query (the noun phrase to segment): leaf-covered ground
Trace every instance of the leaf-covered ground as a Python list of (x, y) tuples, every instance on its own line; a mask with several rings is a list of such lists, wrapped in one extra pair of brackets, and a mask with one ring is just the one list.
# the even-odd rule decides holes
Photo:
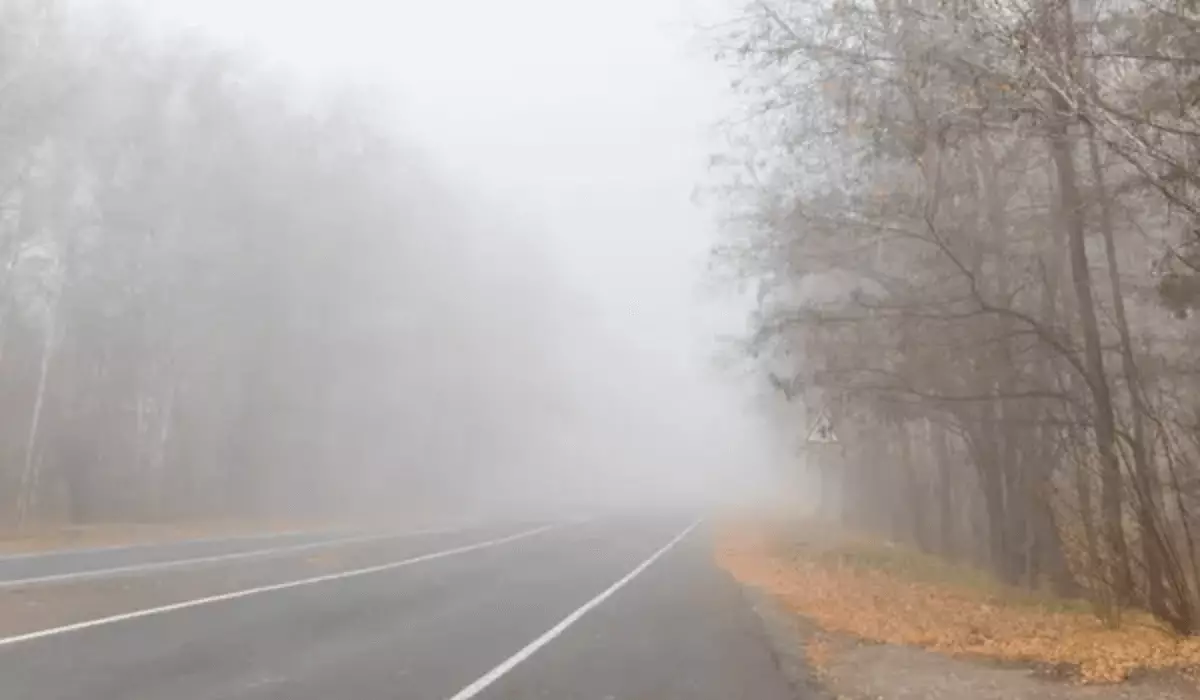
[[(921, 647), (946, 654), (1033, 663), (1063, 670), (1086, 683), (1116, 683), (1142, 671), (1192, 671), (1200, 667), (1200, 638), (1175, 637), (1147, 615), (1128, 613), (1119, 629), (1108, 629), (1080, 603), (1042, 598), (1005, 587), (972, 570), (948, 565), (928, 557), (892, 546), (797, 534), (800, 530), (760, 524), (726, 524), (718, 539), (716, 555), (719, 563), (745, 583), (774, 595), (788, 608), (829, 631), (868, 641)], [(831, 653), (819, 644), (808, 650), (811, 660), (818, 665)]]

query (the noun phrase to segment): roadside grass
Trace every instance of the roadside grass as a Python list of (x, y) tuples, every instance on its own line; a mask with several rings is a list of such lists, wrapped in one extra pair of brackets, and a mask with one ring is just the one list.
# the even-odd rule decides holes
[(1088, 683), (1118, 683), (1142, 672), (1200, 669), (1200, 638), (1179, 638), (1144, 612), (1126, 611), (1121, 628), (1108, 629), (1083, 601), (1057, 599), (1046, 593), (1009, 587), (981, 571), (947, 562), (902, 546), (831, 532), (824, 526), (732, 521), (721, 528), (716, 545), (716, 561), (743, 582), (778, 597), (788, 609), (813, 621), (824, 630), (871, 642), (918, 646), (950, 655), (1035, 664)]

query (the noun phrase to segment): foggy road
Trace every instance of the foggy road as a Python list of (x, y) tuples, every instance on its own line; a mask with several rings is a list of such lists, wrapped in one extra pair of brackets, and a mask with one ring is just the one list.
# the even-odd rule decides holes
[(767, 643), (736, 585), (713, 566), (706, 529), (682, 519), (659, 517), (475, 530), (457, 537), (397, 542), (383, 559), (367, 567), (111, 618), (107, 621), (0, 639), (0, 675), (6, 700), (100, 700), (169, 698), (173, 700), (379, 698), (466, 700), (470, 698), (602, 698), (777, 699), (796, 697), (775, 665)]

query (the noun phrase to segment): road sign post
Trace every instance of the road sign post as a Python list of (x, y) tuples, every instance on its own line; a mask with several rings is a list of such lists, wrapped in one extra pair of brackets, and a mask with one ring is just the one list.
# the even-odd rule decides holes
[(838, 478), (835, 467), (841, 466), (842, 446), (837, 436), (831, 416), (827, 410), (822, 409), (810, 426), (806, 439), (810, 456), (819, 456), (816, 462), (819, 485), (818, 510), (820, 516), (826, 518), (836, 512), (835, 502), (837, 496), (835, 492)]
[(825, 444), (838, 443), (838, 439), (834, 429), (831, 417), (827, 411), (822, 410), (810, 428), (806, 441), (810, 443)]

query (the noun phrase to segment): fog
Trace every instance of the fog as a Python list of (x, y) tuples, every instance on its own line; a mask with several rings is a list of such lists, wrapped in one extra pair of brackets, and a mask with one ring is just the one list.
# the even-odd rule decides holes
[(0, 68), (11, 96), (0, 107), (7, 209), (1, 375), (6, 385), (3, 489), (17, 523), (51, 523), (221, 517), (372, 517), (439, 512), (488, 513), (730, 505), (767, 493), (785, 445), (764, 419), (762, 385), (729, 368), (726, 336), (742, 332), (747, 308), (737, 292), (718, 288), (708, 271), (719, 215), (700, 197), (728, 109), (727, 78), (696, 43), (696, 28), (713, 6), (683, 2), (465, 2), (79, 0), (3, 3), (6, 38)]
[[(432, 2), (226, 0), (7, 0), (0, 2), (0, 506), (16, 525), (145, 521), (408, 518), (779, 505), (988, 569), (1008, 582), (1090, 596), (1101, 613), (1136, 603), (1181, 632), (1200, 627), (1195, 533), (1200, 446), (1195, 313), (1200, 304), (1197, 39), (1195, 11), (1172, 3), (1069, 3), (1017, 0), (975, 5), (804, 0), (539, 0)], [(818, 414), (833, 428), (812, 439)]]

